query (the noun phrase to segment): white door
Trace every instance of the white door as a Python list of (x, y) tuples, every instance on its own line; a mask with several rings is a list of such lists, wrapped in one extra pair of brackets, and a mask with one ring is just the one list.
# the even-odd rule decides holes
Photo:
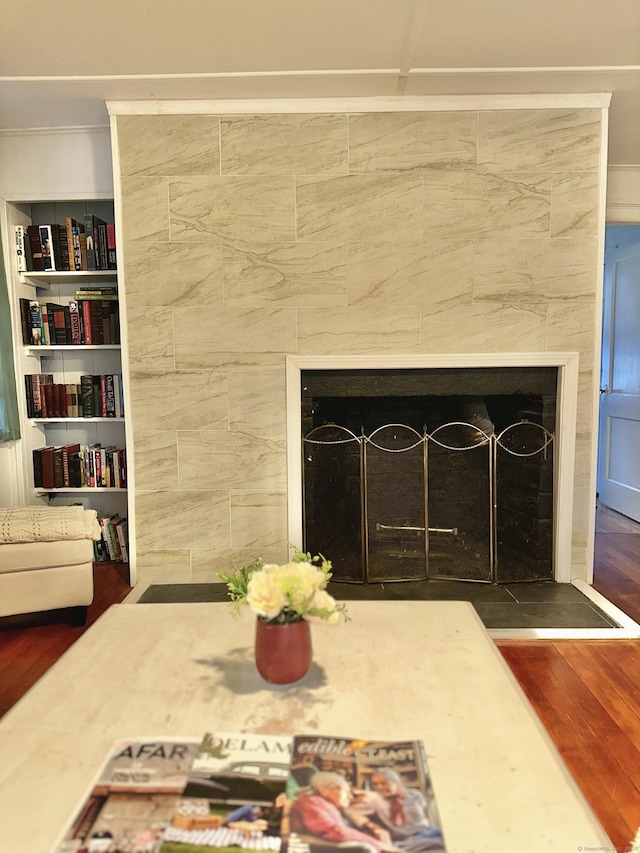
[(615, 245), (605, 251), (605, 261), (599, 439), (598, 487), (599, 499), (601, 503), (635, 520), (640, 522), (640, 230), (635, 229), (639, 241), (629, 245)]

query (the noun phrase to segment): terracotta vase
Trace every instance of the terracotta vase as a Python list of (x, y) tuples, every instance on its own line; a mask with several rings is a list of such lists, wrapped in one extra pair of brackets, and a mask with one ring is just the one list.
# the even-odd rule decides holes
[(255, 651), (255, 660), (258, 671), (265, 680), (274, 684), (288, 684), (299, 680), (308, 672), (312, 659), (312, 648), (310, 626), (308, 622), (304, 620), (287, 624), (270, 624), (258, 618), (256, 624)]

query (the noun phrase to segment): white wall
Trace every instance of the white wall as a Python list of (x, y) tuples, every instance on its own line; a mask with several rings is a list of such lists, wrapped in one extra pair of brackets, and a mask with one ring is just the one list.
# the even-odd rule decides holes
[(113, 185), (110, 131), (108, 127), (82, 128), (43, 129), (0, 132), (0, 194), (5, 200), (16, 201), (69, 200), (91, 198), (113, 198)]
[(607, 191), (606, 218), (607, 222), (640, 222), (640, 165), (609, 166), (607, 177)]

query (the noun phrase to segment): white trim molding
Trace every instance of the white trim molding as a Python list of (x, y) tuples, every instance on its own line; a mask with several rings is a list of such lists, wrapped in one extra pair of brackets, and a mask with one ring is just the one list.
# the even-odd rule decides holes
[(109, 115), (183, 115), (250, 114), (359, 112), (492, 110), (509, 109), (568, 109), (608, 108), (611, 98), (611, 93), (592, 93), (570, 94), (551, 94), (457, 95), (311, 98), (164, 100), (107, 100), (106, 104)]

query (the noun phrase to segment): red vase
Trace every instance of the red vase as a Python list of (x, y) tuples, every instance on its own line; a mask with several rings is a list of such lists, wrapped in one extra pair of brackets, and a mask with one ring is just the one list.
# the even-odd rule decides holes
[(256, 623), (255, 660), (258, 671), (265, 680), (274, 684), (288, 684), (299, 680), (308, 672), (312, 659), (312, 648), (310, 626), (308, 622), (304, 620), (287, 624), (270, 624), (258, 618)]

